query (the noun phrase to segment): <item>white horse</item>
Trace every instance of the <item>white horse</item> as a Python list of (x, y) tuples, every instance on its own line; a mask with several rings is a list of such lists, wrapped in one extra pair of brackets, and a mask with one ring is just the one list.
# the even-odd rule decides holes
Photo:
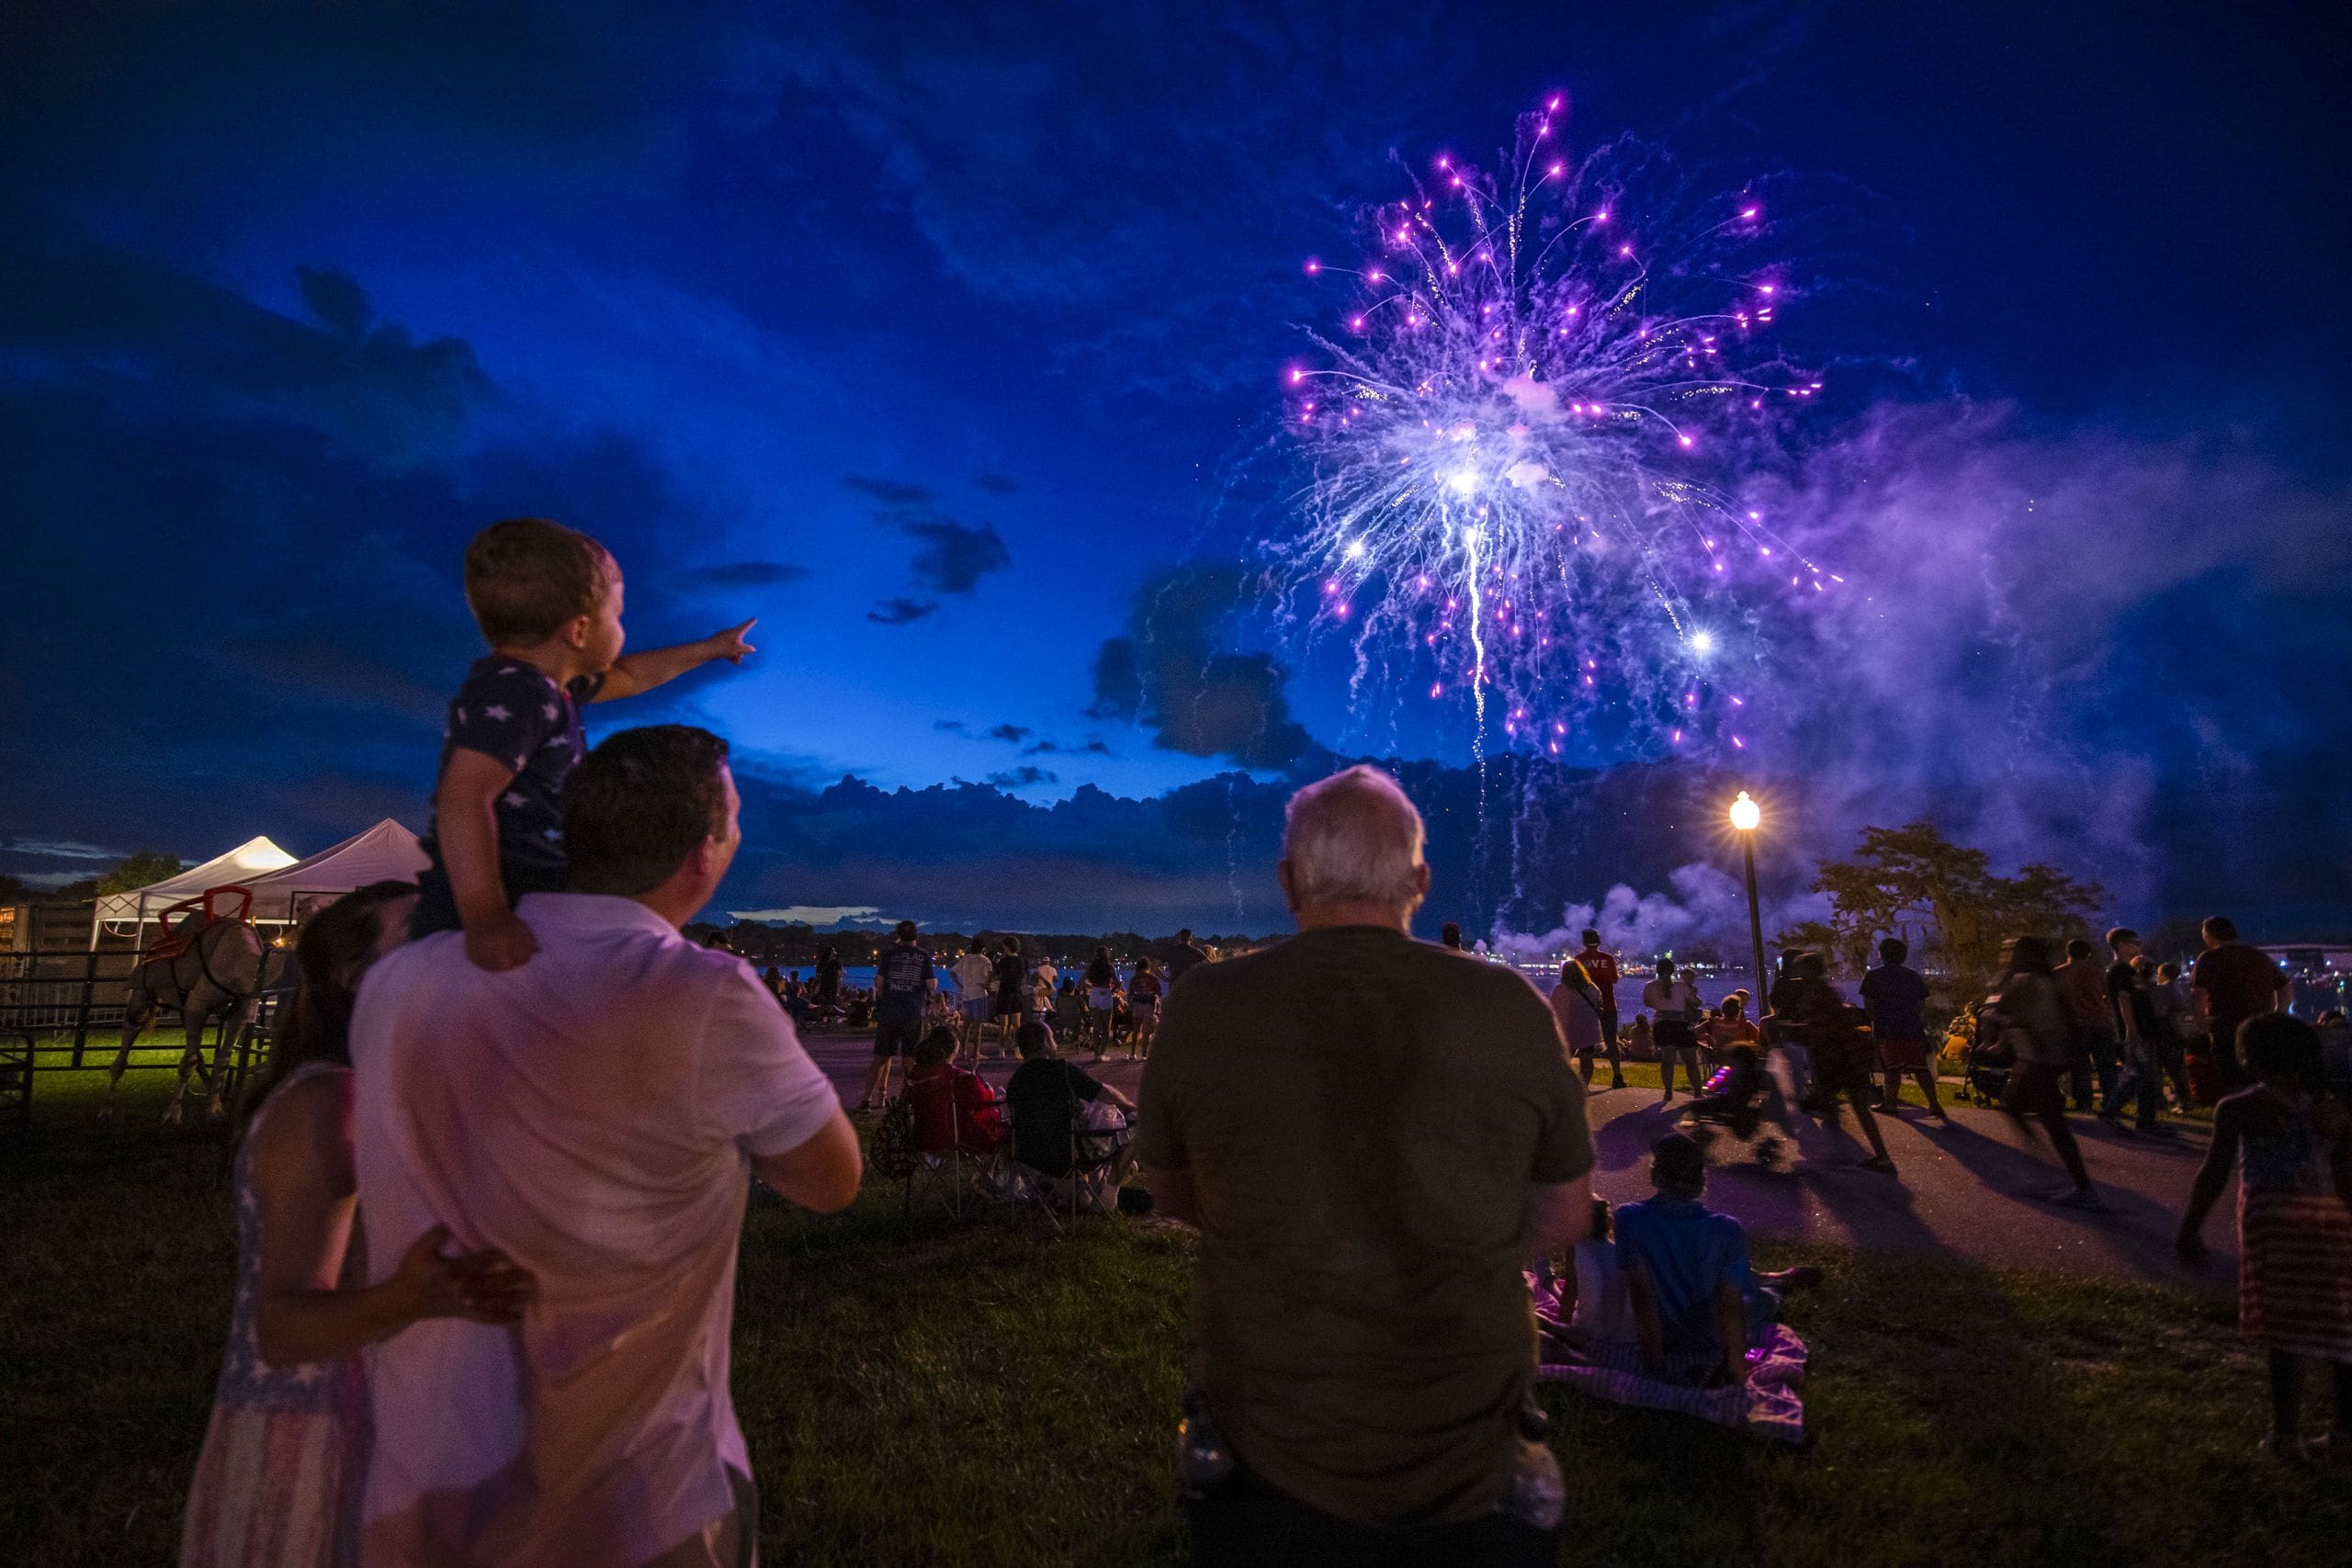
[[(139, 962), (129, 977), (125, 1022), (119, 1051), (111, 1065), (101, 1117), (111, 1117), (113, 1092), (127, 1066), (135, 1042), (163, 1010), (179, 1013), (186, 1038), (176, 1085), (163, 1120), (167, 1125), (180, 1122), (191, 1072), (203, 1072), (209, 1091), (207, 1116), (216, 1119), (224, 1114), (225, 1068), (231, 1050), (254, 1024), (269, 947), (249, 919), (198, 912)], [(203, 1033), (216, 1017), (223, 1020), (209, 1071), (203, 1068)]]

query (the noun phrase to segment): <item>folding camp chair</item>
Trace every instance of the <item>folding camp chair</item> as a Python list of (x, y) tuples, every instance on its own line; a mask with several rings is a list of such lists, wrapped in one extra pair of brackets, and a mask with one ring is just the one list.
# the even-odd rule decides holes
[[(1030, 1206), (1041, 1213), (1059, 1235), (1065, 1230), (1064, 1218), (1058, 1212), (1067, 1191), (1068, 1223), (1074, 1226), (1081, 1212), (1081, 1201), (1091, 1194), (1099, 1194), (1106, 1178), (1116, 1165), (1128, 1128), (1090, 1128), (1083, 1123), (1073, 1096), (1069, 1118), (1069, 1151), (1067, 1173), (1057, 1177), (1008, 1154), (1007, 1166)], [(1107, 1213), (1099, 1201), (1086, 1205)]]

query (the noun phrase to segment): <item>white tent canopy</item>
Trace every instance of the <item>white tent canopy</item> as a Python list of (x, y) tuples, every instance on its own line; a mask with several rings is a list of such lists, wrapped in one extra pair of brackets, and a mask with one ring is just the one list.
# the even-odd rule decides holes
[(299, 919), (311, 908), (365, 886), (384, 880), (414, 881), (429, 863), (416, 834), (389, 818), (367, 830), (318, 853), (247, 882), (254, 896), (253, 917), (256, 921), (288, 921)]
[[(289, 924), (321, 904), (376, 881), (415, 879), (428, 863), (416, 835), (389, 818), (367, 830), (299, 862), (262, 837), (228, 854), (151, 886), (99, 900), (97, 921), (144, 923), (177, 899), (198, 897), (209, 888), (237, 885), (253, 890), (252, 919), (261, 924)], [(236, 860), (259, 847), (260, 856), (239, 864)]]
[(96, 901), (96, 919), (102, 923), (140, 919), (141, 910), (155, 912), (181, 899), (198, 897), (209, 888), (234, 884), (249, 884), (255, 878), (296, 864), (296, 859), (266, 836), (257, 836), (233, 849), (193, 867), (141, 888), (104, 896)]

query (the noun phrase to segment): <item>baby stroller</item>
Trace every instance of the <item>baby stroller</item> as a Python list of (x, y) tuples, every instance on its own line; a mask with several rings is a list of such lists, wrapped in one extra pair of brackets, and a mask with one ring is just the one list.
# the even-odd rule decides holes
[(2013, 1046), (2004, 1041), (1996, 1021), (1987, 1021), (1980, 1008), (1971, 1008), (1969, 1019), (1969, 1043), (1965, 1051), (1963, 1096), (1983, 1106), (1997, 1105), (2004, 1094), (2017, 1056)]
[(1778, 1088), (1766, 1070), (1757, 1047), (1743, 1043), (1729, 1048), (1726, 1064), (1713, 1075), (1685, 1113), (1688, 1134), (1704, 1148), (1725, 1128), (1739, 1141), (1752, 1144), (1751, 1151), (1758, 1164), (1774, 1166), (1787, 1141), (1774, 1133), (1758, 1136), (1769, 1111), (1784, 1130), (1788, 1118)]

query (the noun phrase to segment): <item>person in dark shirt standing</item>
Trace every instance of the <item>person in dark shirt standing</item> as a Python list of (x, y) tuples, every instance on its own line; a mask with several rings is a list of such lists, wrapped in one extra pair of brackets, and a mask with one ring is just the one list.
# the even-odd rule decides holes
[(1907, 942), (1889, 936), (1879, 942), (1881, 966), (1867, 972), (1860, 987), (1860, 996), (1879, 1050), (1884, 1075), (1883, 1110), (1890, 1115), (1898, 1113), (1901, 1079), (1908, 1075), (1921, 1085), (1932, 1116), (1947, 1119), (1940, 1104), (1930, 1041), (1922, 1017), (1928, 995), (1924, 978), (1906, 965)]
[(1195, 1562), (1554, 1563), (1563, 1483), (1530, 1402), (1537, 1344), (1523, 1269), (1581, 1238), (1590, 1223), (1593, 1152), (1580, 1083), (1546, 1003), (1518, 972), (1412, 940), (1409, 921), (1429, 886), (1420, 817), (1392, 777), (1362, 765), (1303, 789), (1290, 801), (1280, 877), (1300, 933), (1281, 944), (1203, 969), (1170, 992), (1159, 1043), (1143, 1072), (1141, 1148), (1157, 1213), (1201, 1230), (1193, 1305), (1195, 1391), (1187, 1400), (1184, 1475)]
[(995, 964), (993, 978), (995, 1011), (1000, 1026), (1000, 1044), (1003, 1053), (1010, 1055), (1014, 1051), (1016, 1032), (1030, 1004), (1027, 970), (1017, 937), (1007, 936)]
[(2224, 1093), (2246, 1087), (2253, 1081), (2237, 1059), (2235, 1044), (2238, 1028), (2246, 1019), (2272, 1011), (2287, 1011), (2291, 1000), (2291, 983), (2278, 965), (2261, 951), (2241, 941), (2233, 922), (2225, 916), (2213, 916), (2201, 922), (2203, 947), (2191, 970), (2190, 987), (2207, 1034), (2206, 1070)]
[(896, 928), (894, 943), (878, 957), (876, 973), (874, 1012), (876, 1029), (874, 1058), (858, 1109), (863, 1112), (887, 1104), (893, 1059), (900, 1055), (910, 1055), (921, 1043), (929, 997), (937, 985), (932, 954), (918, 942), (918, 929), (913, 921), (900, 921)]
[(830, 943), (821, 947), (815, 962), (813, 976), (813, 1000), (821, 1016), (831, 1016), (838, 1012), (841, 1003), (841, 989), (843, 967), (835, 947)]
[(2167, 1134), (2172, 1131), (2158, 1121), (2163, 1100), (2165, 1026), (2159, 1019), (2148, 982), (2138, 973), (2143, 946), (2135, 931), (2120, 927), (2110, 930), (2105, 937), (2112, 956), (2106, 981), (2111, 1017), (2123, 1056), (2123, 1072), (2116, 1089), (2116, 1105), (2132, 1104), (2135, 1108), (2135, 1131)]
[(1193, 968), (1206, 962), (1207, 954), (1194, 941), (1192, 931), (1186, 927), (1176, 933), (1176, 947), (1170, 952), (1166, 961), (1168, 985), (1171, 987)]

